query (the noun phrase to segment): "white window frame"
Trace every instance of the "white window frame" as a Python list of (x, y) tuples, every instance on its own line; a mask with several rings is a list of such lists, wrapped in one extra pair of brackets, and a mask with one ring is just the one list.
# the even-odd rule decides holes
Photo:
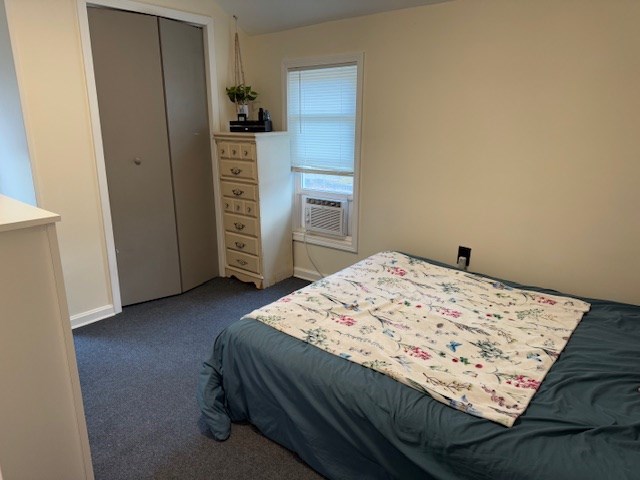
[(287, 86), (288, 70), (298, 68), (329, 67), (355, 63), (357, 67), (356, 118), (354, 145), (354, 160), (353, 193), (347, 197), (349, 202), (348, 217), (348, 226), (349, 236), (343, 239), (333, 238), (311, 233), (305, 233), (301, 226), (302, 206), (302, 195), (316, 195), (328, 198), (344, 198), (344, 195), (333, 194), (322, 191), (304, 190), (301, 184), (301, 174), (294, 172), (294, 176), (293, 241), (304, 241), (311, 244), (357, 253), (358, 243), (359, 189), (361, 146), (362, 112), (364, 58), (364, 52), (354, 53), (290, 59), (285, 59), (282, 64), (282, 76), (283, 122), (284, 130), (288, 130), (288, 107), (287, 103), (288, 95)]

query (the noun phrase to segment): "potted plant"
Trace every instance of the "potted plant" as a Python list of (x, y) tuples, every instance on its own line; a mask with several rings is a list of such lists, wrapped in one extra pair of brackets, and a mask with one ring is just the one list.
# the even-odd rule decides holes
[(226, 88), (226, 93), (229, 99), (238, 106), (238, 113), (248, 115), (248, 102), (254, 101), (257, 97), (258, 93), (254, 91), (250, 85), (246, 85), (243, 83)]

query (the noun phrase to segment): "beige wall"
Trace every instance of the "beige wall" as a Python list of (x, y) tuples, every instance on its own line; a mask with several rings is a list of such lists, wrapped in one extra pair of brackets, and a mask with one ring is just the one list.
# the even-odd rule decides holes
[[(27, 136), (30, 143), (36, 187), (41, 207), (61, 214), (63, 222), (58, 226), (65, 281), (68, 293), (71, 315), (80, 315), (112, 304), (95, 160), (76, 0), (5, 0), (9, 27), (17, 70), (18, 81), (22, 96)], [(158, 0), (148, 3), (213, 17), (214, 25), (218, 79), (221, 86), (227, 84), (231, 21), (212, 0)], [(232, 105), (227, 100), (221, 112), (223, 116), (229, 115)]]
[[(640, 2), (630, 0), (539, 0), (531, 3), (508, 0), (457, 0), (446, 3), (242, 39), (248, 79), (261, 94), (261, 106), (271, 109), (278, 127), (282, 118), (280, 71), (282, 58), (365, 51), (365, 78), (359, 251), (357, 255), (311, 246), (312, 253), (324, 273), (334, 271), (377, 250), (397, 249), (453, 263), (458, 244), (473, 248), (472, 270), (548, 286), (574, 293), (640, 303), (640, 257), (635, 250), (640, 238), (639, 137), (636, 133), (640, 118)], [(71, 314), (78, 315), (111, 303), (86, 86), (75, 0), (5, 0), (36, 185), (42, 207), (62, 214), (59, 235)], [(156, 0), (153, 4), (211, 16), (215, 19), (217, 70), (222, 103), (221, 124), (233, 113), (222, 92), (232, 78), (231, 21), (212, 0)], [(312, 270), (302, 246), (295, 245), (296, 266)]]
[[(284, 58), (365, 51), (359, 254), (355, 255), (311, 245), (312, 254), (323, 273), (331, 272), (379, 250), (395, 249), (453, 263), (459, 244), (473, 248), (471, 270), (588, 296), (603, 297), (640, 304), (640, 187), (640, 134), (640, 2), (629, 0), (544, 0), (521, 2), (510, 0), (457, 0), (447, 3), (358, 18), (247, 39), (246, 71), (261, 95), (261, 106), (271, 109), (277, 126), (281, 126), (281, 63)], [(302, 244), (295, 247), (296, 267), (312, 270)]]

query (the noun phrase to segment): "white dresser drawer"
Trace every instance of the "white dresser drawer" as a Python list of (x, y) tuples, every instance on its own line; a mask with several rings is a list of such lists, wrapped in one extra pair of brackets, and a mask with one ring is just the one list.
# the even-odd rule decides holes
[(221, 158), (230, 158), (230, 156), (229, 143), (225, 142), (220, 142), (218, 143), (217, 144), (217, 149), (218, 157)]
[(238, 159), (242, 158), (241, 153), (240, 144), (234, 143), (230, 143), (229, 145), (228, 143), (229, 149), (229, 157), (233, 159)]
[(257, 236), (258, 231), (257, 219), (244, 216), (224, 213), (224, 230), (235, 233), (241, 233), (245, 235)]
[(223, 205), (224, 211), (230, 213), (234, 213), (234, 200), (227, 198), (223, 198)]
[(245, 160), (254, 160), (256, 159), (255, 152), (255, 144), (249, 143), (242, 143), (244, 144), (240, 144), (240, 158), (244, 159)]
[(232, 213), (240, 214), (244, 214), (244, 201), (240, 200), (234, 200), (236, 199), (232, 200), (231, 199), (232, 205)]
[(256, 238), (246, 236), (229, 232), (225, 232), (225, 243), (227, 248), (238, 251), (255, 255), (259, 255), (258, 250), (258, 242)]
[(228, 267), (233, 267), (245, 270), (256, 273), (260, 273), (260, 265), (259, 258), (255, 256), (243, 253), (235, 250), (227, 249), (226, 253), (227, 263)]
[(256, 171), (254, 162), (247, 161), (227, 160), (220, 160), (220, 176), (231, 178), (236, 178), (253, 181), (257, 181)]
[(243, 202), (244, 208), (244, 214), (250, 216), (257, 217), (258, 209), (257, 211), (257, 206), (256, 202), (250, 201), (245, 201)]
[(225, 181), (221, 181), (221, 188), (223, 196), (232, 198), (243, 199), (256, 200), (257, 197), (256, 186), (247, 184), (229, 182)]

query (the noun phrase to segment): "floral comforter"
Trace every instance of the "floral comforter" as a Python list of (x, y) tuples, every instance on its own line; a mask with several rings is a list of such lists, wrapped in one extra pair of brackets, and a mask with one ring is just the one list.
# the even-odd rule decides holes
[(317, 347), (385, 374), (459, 410), (509, 426), (523, 413), (546, 374), (557, 358), (590, 305), (580, 300), (512, 288), (493, 280), (466, 272), (442, 267), (396, 252), (381, 252), (245, 316), (260, 321)]

